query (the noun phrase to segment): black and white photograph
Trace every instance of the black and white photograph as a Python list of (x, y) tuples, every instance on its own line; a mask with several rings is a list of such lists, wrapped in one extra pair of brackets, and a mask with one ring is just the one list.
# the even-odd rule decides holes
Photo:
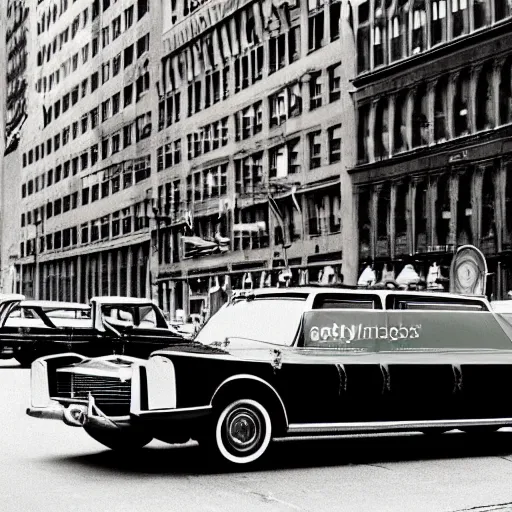
[(512, 511), (512, 0), (0, 0), (0, 512), (469, 512)]

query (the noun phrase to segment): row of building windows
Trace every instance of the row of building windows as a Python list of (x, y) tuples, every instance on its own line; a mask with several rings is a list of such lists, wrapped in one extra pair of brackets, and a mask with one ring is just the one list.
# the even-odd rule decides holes
[(174, 141), (166, 144), (162, 146), (157, 149), (157, 172), (161, 172), (165, 169), (171, 168), (172, 166), (177, 165), (181, 162), (181, 138)]
[(357, 65), (359, 73), (420, 53), (445, 42), (468, 34), (502, 20), (512, 15), (512, 7), (507, 0), (429, 0), (402, 0), (383, 6), (380, 0), (367, 0), (358, 6), (359, 23), (357, 33)]
[[(382, 98), (375, 104), (363, 104), (359, 108), (358, 143), (358, 158), (360, 163), (387, 158), (397, 153), (489, 129), (512, 122), (512, 56), (503, 59), (485, 62), (474, 68), (465, 68), (451, 74), (439, 77), (433, 82), (417, 84), (414, 88), (404, 89), (392, 97)], [(373, 126), (369, 125), (371, 109), (375, 109)]]
[[(145, 203), (141, 202), (113, 213), (77, 226), (67, 228), (39, 236), (38, 254), (48, 251), (67, 249), (96, 242), (104, 241), (122, 236), (145, 229), (149, 226), (149, 220), (145, 210)], [(36, 239), (32, 238), (20, 244), (20, 253), (21, 257), (29, 256), (35, 253), (35, 247)]]
[[(55, 37), (53, 41), (47, 45), (43, 45), (39, 51), (37, 57), (37, 65), (41, 67), (45, 61), (50, 63), (50, 59), (60, 51), (66, 44), (74, 39), (81, 27), (82, 29), (87, 27), (89, 10), (86, 8), (81, 15), (76, 16), (70, 26), (66, 27), (59, 35)], [(79, 23), (81, 19), (83, 23)]]
[[(67, 212), (81, 206), (86, 206), (128, 188), (149, 178), (151, 174), (151, 160), (149, 155), (109, 167), (97, 173), (84, 177), (80, 193), (76, 191), (63, 197), (50, 201), (45, 205), (26, 212), (21, 215), (21, 226), (35, 224), (39, 222)], [(50, 174), (47, 179), (50, 181)]]
[[(51, 24), (55, 23), (67, 10), (72, 1), (68, 0), (60, 0), (60, 6), (58, 6), (57, 2), (53, 2), (53, 5), (43, 12), (37, 24), (37, 33), (38, 35), (50, 29)], [(38, 5), (42, 3), (45, 0), (38, 0)], [(73, 0), (73, 5), (78, 0)]]
[(187, 153), (188, 161), (203, 154), (206, 154), (220, 147), (224, 147), (228, 142), (228, 117), (227, 117), (205, 126), (192, 134), (187, 134)]
[[(268, 21), (264, 16), (260, 3), (257, 2), (250, 7), (238, 11), (232, 19), (221, 24), (178, 54), (166, 58), (163, 63), (164, 95), (178, 90), (183, 82), (188, 82), (188, 115), (190, 116), (228, 97), (230, 92), (228, 86), (229, 61), (232, 60), (232, 67), (234, 71), (235, 93), (245, 89), (264, 78), (265, 68), (270, 75), (300, 58), (300, 10), (292, 8), (289, 17), (280, 15), (276, 21), (278, 29), (272, 31), (273, 35), (269, 37), (263, 29)], [(328, 40), (324, 28), (324, 14), (328, 11), (331, 28), (329, 32), (331, 41), (339, 37), (340, 3), (336, 1), (331, 2), (327, 8), (321, 0), (317, 2), (309, 2), (309, 30), (308, 34), (310, 51), (320, 48)], [(167, 127), (172, 121), (173, 115), (162, 115), (162, 119), (168, 119)], [(166, 108), (163, 100), (161, 106), (162, 111)]]

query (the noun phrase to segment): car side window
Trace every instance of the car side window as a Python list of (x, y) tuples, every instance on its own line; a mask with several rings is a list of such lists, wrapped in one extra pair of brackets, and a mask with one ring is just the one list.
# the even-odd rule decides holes
[(407, 310), (452, 311), (490, 311), (485, 303), (478, 300), (458, 298), (449, 297), (396, 295), (392, 294), (386, 298), (386, 309), (391, 310)]
[(382, 303), (380, 297), (375, 294), (352, 294), (320, 293), (315, 298), (313, 304), (313, 309), (373, 309), (382, 310)]

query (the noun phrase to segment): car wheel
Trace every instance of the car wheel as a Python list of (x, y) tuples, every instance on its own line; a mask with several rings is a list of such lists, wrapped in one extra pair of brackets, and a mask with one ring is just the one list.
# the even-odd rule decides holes
[(258, 401), (251, 399), (239, 399), (223, 407), (213, 423), (213, 435), (199, 439), (200, 445), (206, 445), (210, 455), (223, 462), (236, 465), (252, 463), (261, 458), (267, 450), (272, 436), (272, 423), (267, 409)]
[(151, 442), (153, 438), (152, 436), (146, 433), (131, 429), (123, 429), (115, 430), (96, 428), (88, 426), (83, 426), (88, 435), (101, 444), (113, 450), (134, 450), (142, 448)]

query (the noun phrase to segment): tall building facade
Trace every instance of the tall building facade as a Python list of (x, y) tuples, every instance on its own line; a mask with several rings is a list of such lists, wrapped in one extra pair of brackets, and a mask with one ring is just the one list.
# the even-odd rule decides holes
[(510, 2), (503, 0), (417, 0), (390, 2), (368, 0), (360, 3), (354, 11), (357, 53), (357, 76), (354, 81), (357, 116), (357, 163), (351, 171), (357, 203), (360, 272), (368, 265), (373, 265), (378, 280), (383, 271), (398, 273), (409, 262), (420, 276), (426, 276), (430, 267), (440, 266), (441, 277), (448, 278), (450, 263), (457, 246), (474, 243), (486, 255), (489, 271), (487, 293), (494, 298), (503, 297), (512, 287), (512, 12)]
[(2, 85), (0, 94), (1, 110), (0, 126), (0, 214), (1, 218), (0, 229), (0, 291), (11, 292), (16, 289), (18, 277), (15, 264), (19, 255), (19, 203), (18, 199), (20, 178), (19, 165), (20, 140), (22, 131), (27, 119), (29, 106), (28, 95), (28, 79), (31, 55), (30, 24), (31, 2), (24, 0), (8, 0), (0, 5), (0, 35), (2, 43), (0, 47), (0, 64), (2, 71)]
[(160, 41), (153, 36), (153, 20), (149, 0), (92, 0), (87, 2), (74, 0), (31, 0), (32, 71), (28, 80), (29, 100), (28, 129), (23, 129), (19, 162), (17, 171), (21, 177), (15, 197), (20, 206), (18, 228), (20, 236), (17, 269), (20, 277), (19, 292), (38, 298), (85, 301), (95, 295), (145, 296), (148, 292), (149, 272), (149, 221), (143, 210), (151, 193), (152, 156), (151, 137), (155, 123), (153, 109), (155, 78), (158, 68)]
[[(336, 0), (289, 0), (282, 2), (267, 0), (209, 1), (167, 0), (162, 3), (163, 51), (158, 110), (155, 120), (156, 176), (153, 201), (158, 235), (158, 297), (165, 310), (198, 313), (207, 305), (208, 289), (229, 282), (233, 289), (305, 283), (329, 283), (355, 281), (356, 272), (350, 224), (342, 222), (345, 214), (351, 215), (352, 193), (345, 159), (351, 152), (350, 124), (343, 124), (343, 112), (349, 105), (347, 79), (341, 58), (343, 37), (354, 38), (351, 30), (344, 31), (343, 4)], [(341, 135), (348, 131), (348, 140)]]

